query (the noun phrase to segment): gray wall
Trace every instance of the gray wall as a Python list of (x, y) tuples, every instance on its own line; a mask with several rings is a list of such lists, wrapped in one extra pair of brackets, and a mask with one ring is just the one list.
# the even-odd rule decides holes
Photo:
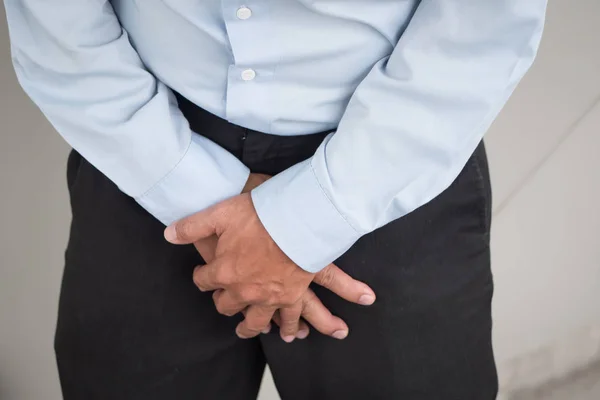
[[(562, 375), (600, 357), (600, 171), (600, 28), (597, 24), (600, 8), (598, 0), (553, 0), (550, 6), (548, 28), (538, 61), (489, 133), (487, 140), (495, 189), (495, 217), (493, 235), (494, 265), (497, 287), (495, 302), (495, 344), (504, 390), (532, 385)], [(0, 16), (0, 400), (59, 400), (60, 394), (52, 348), (52, 340), (64, 249), (67, 239), (69, 212), (65, 187), (64, 170), (68, 148), (22, 92), (17, 84), (10, 64), (8, 40), (3, 14)], [(268, 377), (262, 399), (275, 399), (274, 390)]]

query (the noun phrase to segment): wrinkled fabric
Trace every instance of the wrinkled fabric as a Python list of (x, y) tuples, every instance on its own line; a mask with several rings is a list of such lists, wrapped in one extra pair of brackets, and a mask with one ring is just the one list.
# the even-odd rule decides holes
[(241, 192), (250, 171), (237, 158), (198, 132), (193, 133), (175, 101), (171, 88), (206, 110), (236, 125), (274, 135), (298, 135), (334, 130), (310, 159), (286, 170), (255, 190), (252, 196), (259, 218), (280, 248), (300, 266), (314, 273), (341, 255), (363, 235), (409, 213), (436, 197), (455, 179), (516, 86), (534, 60), (542, 32), (547, 0), (296, 0), (192, 1), (170, 0), (5, 0), (15, 69), (22, 86), (62, 136), (91, 163), (165, 225)]

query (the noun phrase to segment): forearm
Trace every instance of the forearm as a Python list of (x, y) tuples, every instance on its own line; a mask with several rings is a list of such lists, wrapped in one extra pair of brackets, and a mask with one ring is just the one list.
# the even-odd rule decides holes
[(167, 223), (241, 192), (249, 172), (238, 160), (220, 147), (190, 131), (188, 123), (182, 115), (170, 90), (147, 71), (117, 19), (108, 1), (84, 0), (5, 0), (13, 60), (18, 79), (24, 89), (62, 136), (89, 161), (119, 186), (122, 191), (133, 197), (160, 220)]
[(336, 132), (320, 147), (312, 159), (285, 172), (255, 190), (253, 194), (259, 216), (274, 239), (291, 258), (306, 269), (315, 271), (338, 257), (361, 236), (420, 207), (443, 191), (456, 177), (522, 77), (531, 65), (541, 38), (546, 0), (534, 0), (527, 2), (450, 0), (442, 2), (424, 0), (420, 5), (392, 54), (376, 64), (354, 93)]

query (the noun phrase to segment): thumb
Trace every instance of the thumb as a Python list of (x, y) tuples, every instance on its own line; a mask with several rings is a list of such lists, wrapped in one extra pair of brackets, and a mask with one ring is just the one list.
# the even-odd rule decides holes
[(372, 289), (364, 283), (354, 279), (347, 274), (335, 265), (331, 264), (315, 275), (314, 282), (328, 289), (348, 301), (363, 305), (372, 305), (376, 297)]
[(174, 244), (189, 244), (197, 241), (201, 239), (208, 238), (216, 233), (216, 220), (212, 207), (175, 222), (168, 226), (164, 232), (164, 236), (167, 241)]

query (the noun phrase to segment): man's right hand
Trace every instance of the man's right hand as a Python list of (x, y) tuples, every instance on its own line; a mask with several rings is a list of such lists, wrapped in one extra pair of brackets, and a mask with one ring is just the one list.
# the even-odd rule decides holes
[[(280, 335), (284, 341), (291, 342), (296, 338), (303, 339), (307, 337), (310, 329), (304, 320), (310, 323), (316, 329), (323, 334), (339, 339), (344, 339), (348, 333), (348, 327), (343, 320), (335, 316), (325, 307), (312, 290), (308, 289), (296, 306), (295, 312), (287, 308), (283, 313), (281, 310), (275, 313), (273, 320), (280, 328)], [(339, 296), (351, 302), (363, 305), (371, 305), (375, 300), (375, 295), (372, 289), (364, 283), (356, 280), (345, 273), (336, 266), (331, 264), (314, 276), (314, 282), (330, 290)], [(207, 264), (215, 259), (215, 251), (218, 239), (216, 235), (193, 243)], [(270, 178), (267, 174), (251, 174), (243, 192), (247, 193)], [(217, 290), (212, 294), (218, 311), (226, 316), (230, 314), (220, 300), (221, 291)], [(300, 316), (305, 320), (299, 319)]]
[[(217, 243), (217, 235), (204, 239), (200, 240), (194, 243), (196, 248), (206, 263), (208, 263), (215, 259), (215, 251)], [(271, 178), (271, 176), (264, 174), (254, 173), (250, 173), (247, 181), (243, 189), (242, 193), (247, 193), (249, 192), (267, 180)]]

